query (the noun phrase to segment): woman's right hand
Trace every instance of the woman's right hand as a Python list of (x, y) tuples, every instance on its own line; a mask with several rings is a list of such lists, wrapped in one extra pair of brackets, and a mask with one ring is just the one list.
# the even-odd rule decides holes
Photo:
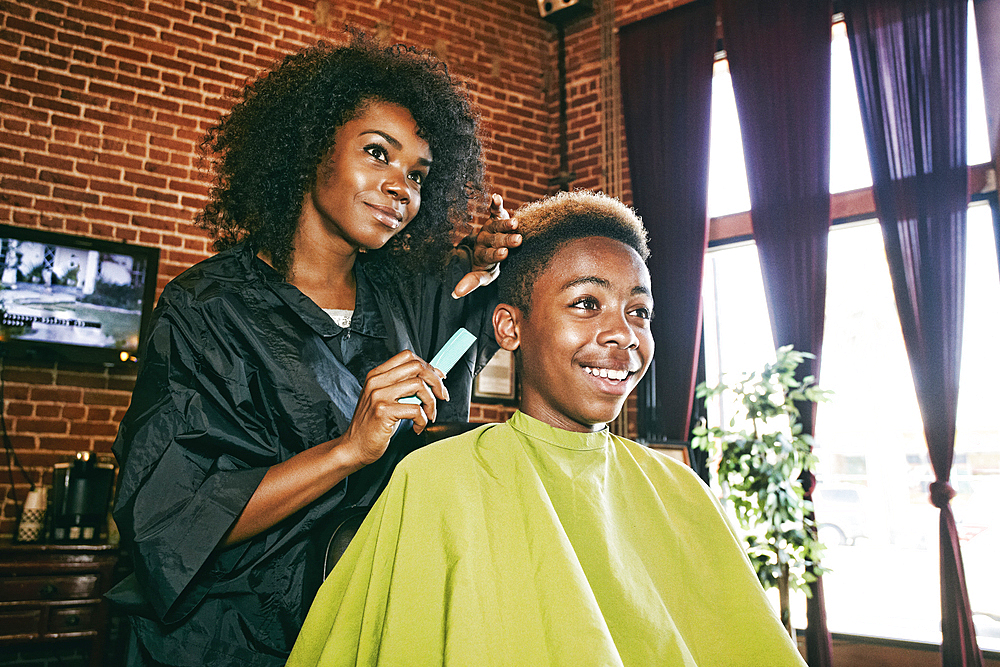
[[(385, 453), (390, 439), (401, 420), (408, 419), (413, 421), (415, 433), (420, 433), (437, 415), (436, 399), (450, 400), (442, 380), (445, 375), (430, 365), (411, 351), (404, 350), (378, 366), (368, 373), (363, 390), (347, 432), (341, 437), (337, 448), (344, 448), (342, 453), (351, 457), (359, 467), (373, 463)], [(420, 404), (400, 403), (398, 399), (416, 395), (420, 400)]]
[[(368, 375), (351, 422), (346, 432), (338, 438), (307, 449), (269, 468), (255, 492), (223, 541), (221, 546), (236, 544), (266, 530), (315, 500), (349, 475), (379, 459), (385, 452), (391, 437), (401, 420), (408, 419), (414, 421), (414, 430), (419, 434), (437, 415), (436, 399), (448, 400), (448, 393), (442, 381), (444, 375), (410, 351), (403, 351), (373, 369)], [(415, 395), (420, 399), (420, 404), (397, 402), (401, 398)]]

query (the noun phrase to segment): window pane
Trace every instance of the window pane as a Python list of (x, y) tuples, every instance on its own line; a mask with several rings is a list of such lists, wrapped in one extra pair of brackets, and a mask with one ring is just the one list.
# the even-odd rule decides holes
[[(821, 378), (823, 387), (836, 391), (833, 401), (818, 408), (816, 516), (829, 549), (823, 563), (833, 571), (824, 579), (830, 631), (940, 642), (937, 561), (937, 511), (913, 485), (919, 485), (926, 459), (926, 447), (878, 224), (866, 224), (831, 232), (830, 237), (827, 307)], [(840, 490), (854, 491), (850, 502), (843, 502), (832, 495)], [(862, 593), (867, 604), (856, 604)]]
[[(927, 487), (932, 477), (878, 225), (872, 222), (838, 226), (830, 234), (827, 314), (821, 385), (836, 392), (832, 402), (819, 407), (817, 427), (818, 480), (816, 510), (828, 548), (824, 564), (834, 570), (824, 579), (829, 623), (831, 631), (934, 642), (940, 642), (940, 620), (937, 510), (927, 501)], [(979, 204), (969, 211), (966, 303), (956, 451), (952, 482), (959, 494), (952, 503), (960, 531), (969, 592), (982, 647), (1000, 650), (1000, 582), (995, 575), (996, 554), (1000, 551), (1000, 525), (995, 508), (1000, 506), (1000, 428), (994, 415), (1000, 400), (1000, 350), (995, 341), (1000, 324), (1000, 288), (990, 210)], [(735, 377), (774, 356), (757, 256), (752, 243), (709, 251), (704, 290), (707, 376), (713, 385), (722, 373)], [(805, 603), (802, 597), (793, 600), (793, 622), (803, 628)], [(730, 417), (711, 405), (709, 420), (716, 425)]]
[(838, 21), (833, 24), (831, 60), (831, 135), (830, 158), (830, 192), (838, 193), (872, 186), (872, 182), (852, 63), (845, 21)]
[(987, 205), (970, 207), (968, 237), (967, 278), (960, 399), (957, 418), (956, 451), (951, 483), (959, 494), (952, 502), (958, 524), (970, 600), (981, 647), (985, 649), (1000, 650), (1000, 580), (996, 572), (997, 556), (1000, 552), (1000, 520), (996, 509), (1000, 506), (1000, 431), (995, 413), (999, 403), (1000, 348), (997, 344), (997, 333), (1000, 329), (1000, 275), (998, 271), (991, 212)]
[(976, 26), (972, 0), (968, 2), (968, 47), (967, 56), (968, 60), (967, 91), (967, 164), (972, 165), (991, 162), (987, 125), (982, 74), (980, 61)]
[(708, 214), (711, 218), (749, 210), (750, 204), (741, 135), (732, 83), (727, 60), (722, 59), (715, 62), (713, 76), (710, 133), (710, 156), (709, 169)]

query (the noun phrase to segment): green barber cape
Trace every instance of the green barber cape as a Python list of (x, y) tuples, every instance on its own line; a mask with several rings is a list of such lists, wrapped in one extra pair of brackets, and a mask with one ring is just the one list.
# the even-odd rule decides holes
[(777, 618), (720, 506), (700, 479), (685, 465), (606, 431), (584, 434), (555, 429), (518, 411), (506, 424), (489, 425), (416, 451), (403, 460), (344, 555), (315, 598), (287, 665), (496, 666), (601, 666), (798, 667), (805, 664)]

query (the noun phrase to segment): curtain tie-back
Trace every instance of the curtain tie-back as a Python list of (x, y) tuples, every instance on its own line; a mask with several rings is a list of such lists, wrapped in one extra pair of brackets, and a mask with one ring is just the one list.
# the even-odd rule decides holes
[(807, 498), (811, 498), (813, 492), (816, 486), (816, 480), (814, 472), (805, 470), (800, 473), (799, 480), (802, 486), (804, 493)]
[(936, 481), (931, 483), (929, 488), (930, 492), (930, 502), (936, 507), (940, 509), (944, 509), (956, 495), (956, 492), (949, 482), (945, 481)]

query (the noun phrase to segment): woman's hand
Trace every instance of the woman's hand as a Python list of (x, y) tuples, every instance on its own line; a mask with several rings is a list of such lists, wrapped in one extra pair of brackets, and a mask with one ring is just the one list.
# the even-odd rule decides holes
[[(346, 433), (336, 439), (309, 448), (269, 468), (255, 492), (223, 541), (221, 547), (236, 544), (268, 529), (321, 496), (350, 474), (375, 461), (383, 455), (399, 422), (404, 419), (413, 419), (415, 431), (419, 433), (437, 416), (436, 399), (448, 400), (448, 393), (442, 381), (443, 374), (410, 351), (403, 351), (369, 372), (353, 417)], [(398, 399), (415, 395), (420, 399), (421, 404), (399, 403)]]
[[(380, 458), (387, 448), (390, 439), (401, 420), (408, 419), (413, 421), (415, 432), (420, 434), (437, 415), (436, 399), (450, 400), (442, 380), (443, 374), (411, 351), (404, 350), (369, 372), (350, 425), (338, 444), (341, 453), (356, 461), (359, 467), (370, 464)], [(399, 399), (413, 395), (420, 399), (420, 404), (400, 403)]]
[(476, 236), (472, 259), (472, 270), (458, 282), (452, 294), (453, 298), (460, 298), (470, 293), (479, 287), (488, 284), (494, 280), (498, 274), (497, 267), (498, 263), (507, 257), (510, 248), (520, 246), (522, 239), (521, 235), (515, 232), (517, 223), (503, 207), (503, 199), (499, 194), (492, 194), (489, 219)]

